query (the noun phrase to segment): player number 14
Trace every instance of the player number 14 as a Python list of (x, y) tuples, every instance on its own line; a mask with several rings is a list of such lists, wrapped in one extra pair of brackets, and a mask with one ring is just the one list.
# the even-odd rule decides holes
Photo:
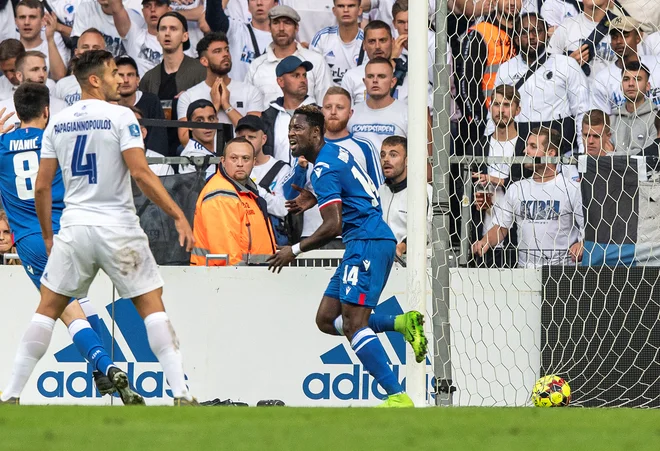
[(363, 174), (357, 167), (353, 166), (351, 169), (352, 174), (357, 181), (361, 184), (367, 194), (371, 197), (372, 201), (371, 202), (374, 207), (377, 207), (379, 204), (378, 197), (379, 199), (378, 190), (371, 179)]

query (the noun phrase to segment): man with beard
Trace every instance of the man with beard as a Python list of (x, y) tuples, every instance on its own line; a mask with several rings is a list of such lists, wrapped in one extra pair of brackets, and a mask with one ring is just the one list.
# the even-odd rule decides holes
[(333, 85), (330, 69), (322, 56), (315, 51), (304, 48), (295, 38), (299, 28), (300, 17), (295, 10), (287, 6), (279, 6), (272, 8), (269, 12), (270, 26), (273, 42), (268, 47), (265, 54), (254, 60), (250, 66), (245, 81), (259, 88), (264, 96), (264, 109), (268, 108), (270, 104), (283, 94), (277, 80), (276, 69), (279, 63), (288, 56), (295, 56), (301, 60), (311, 63), (312, 69), (307, 73), (308, 83), (308, 94), (316, 100), (322, 99), (327, 89)]
[[(499, 85), (495, 89), (491, 102), (490, 113), (495, 125), (495, 132), (488, 137), (483, 137), (475, 148), (475, 155), (494, 157), (511, 157), (524, 154), (525, 141), (519, 137), (515, 121), (520, 112), (520, 94), (514, 86), (506, 85)], [(503, 201), (506, 187), (511, 180), (511, 165), (500, 163), (488, 164), (482, 173), (474, 172), (472, 176), (476, 184), (474, 199), (474, 219), (476, 236), (481, 237), (491, 228), (494, 220), (493, 214), (498, 211), (494, 206), (499, 206)], [(483, 256), (483, 262), (485, 266), (509, 267), (514, 263), (508, 259), (502, 247), (506, 247), (506, 243), (498, 243), (493, 250)]]
[[(524, 166), (533, 171), (532, 177), (510, 184), (503, 201), (494, 215), (493, 225), (480, 241), (473, 242), (472, 253), (481, 257), (505, 238), (515, 223), (518, 228), (518, 266), (522, 268), (539, 268), (545, 265), (569, 265), (581, 257), (582, 245), (578, 240), (584, 225), (580, 187), (575, 181), (559, 175), (556, 164), (546, 163), (535, 163)], [(525, 154), (530, 157), (557, 157), (562, 136), (556, 130), (544, 127), (532, 130), (527, 140)]]
[[(261, 92), (253, 86), (238, 80), (233, 80), (229, 76), (232, 66), (232, 60), (226, 35), (221, 32), (215, 32), (207, 35), (198, 42), (197, 49), (201, 63), (206, 69), (206, 79), (182, 93), (178, 100), (177, 113), (178, 120), (187, 120), (188, 107), (192, 101), (200, 99), (211, 101), (216, 110), (219, 123), (236, 125), (241, 118), (248, 114), (261, 115), (261, 106), (263, 102)], [(179, 133), (179, 138), (182, 144), (186, 144), (188, 140), (188, 129), (180, 128)]]
[[(495, 86), (503, 84), (514, 86), (520, 91), (520, 114), (518, 118), (518, 133), (524, 140), (532, 127), (546, 126), (558, 130), (564, 139), (561, 147), (564, 153), (583, 144), (575, 138), (581, 136), (581, 125), (582, 115), (588, 110), (589, 91), (586, 77), (574, 59), (560, 54), (546, 54), (547, 27), (545, 22), (534, 13), (523, 14), (517, 21), (514, 42), (520, 50), (518, 55), (503, 64), (497, 73)], [(495, 128), (490, 123), (489, 132)]]

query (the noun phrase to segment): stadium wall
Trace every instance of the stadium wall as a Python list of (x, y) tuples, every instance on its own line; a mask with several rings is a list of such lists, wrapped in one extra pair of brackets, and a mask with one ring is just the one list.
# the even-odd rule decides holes
[[(343, 338), (323, 335), (315, 327), (315, 313), (324, 289), (335, 268), (290, 268), (275, 276), (263, 268), (197, 268), (163, 267), (161, 271), (166, 282), (164, 299), (181, 343), (189, 385), (198, 399), (229, 398), (254, 404), (261, 399), (280, 399), (292, 406), (366, 406), (378, 404), (383, 394), (366, 374)], [(454, 366), (455, 403), (459, 405), (524, 405), (540, 367), (540, 272), (533, 270), (495, 271), (499, 276), (479, 278), (479, 274), (457, 274), (464, 271), (475, 272), (488, 270), (457, 269), (452, 278), (452, 359)], [(149, 348), (143, 324), (129, 300), (117, 300), (111, 282), (101, 273), (88, 293), (108, 330), (105, 339), (109, 347), (114, 332), (114, 360), (128, 372), (134, 385), (145, 397), (148, 404), (170, 404), (172, 398), (159, 366)], [(25, 404), (110, 404), (110, 397), (101, 398), (95, 393), (90, 370), (72, 345), (65, 327), (58, 323), (49, 351), (39, 364), (20, 400)], [(0, 384), (8, 380), (17, 344), (34, 311), (38, 296), (21, 267), (0, 266), (0, 283), (3, 287), (3, 314), (0, 318)], [(378, 312), (396, 314), (405, 308), (405, 269), (395, 267), (378, 308)], [(394, 368), (402, 380), (405, 376), (406, 344), (398, 333), (379, 335)], [(427, 388), (433, 392), (432, 363), (427, 361)], [(489, 280), (488, 286), (475, 286), (470, 281)], [(430, 291), (428, 313), (432, 312)]]

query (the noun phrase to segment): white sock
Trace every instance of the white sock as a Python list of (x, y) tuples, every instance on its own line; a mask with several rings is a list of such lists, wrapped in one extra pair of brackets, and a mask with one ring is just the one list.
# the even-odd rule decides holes
[(47, 350), (51, 339), (55, 321), (47, 316), (35, 313), (19, 345), (15, 359), (9, 384), (2, 394), (1, 400), (5, 401), (13, 397), (18, 398), (26, 385), (37, 363), (43, 356)]
[(85, 315), (87, 317), (98, 314), (95, 308), (90, 301), (89, 298), (80, 298), (82, 299), (78, 299), (79, 304)]
[(344, 335), (343, 328), (343, 318), (340, 314), (334, 321), (334, 326), (337, 331), (339, 335), (343, 336)]
[(175, 398), (185, 398), (192, 401), (192, 398), (185, 383), (182, 354), (179, 349), (179, 343), (172, 326), (165, 312), (157, 312), (149, 315), (144, 320), (150, 346), (162, 366), (165, 376), (170, 385)]

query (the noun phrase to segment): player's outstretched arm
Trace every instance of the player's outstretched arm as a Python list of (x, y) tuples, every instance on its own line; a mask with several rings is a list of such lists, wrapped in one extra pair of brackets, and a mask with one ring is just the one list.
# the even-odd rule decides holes
[(43, 237), (48, 256), (53, 244), (52, 211), (52, 184), (58, 168), (58, 160), (54, 158), (44, 158), (42, 155), (35, 185), (35, 206)]
[(315, 232), (310, 237), (303, 239), (299, 244), (292, 246), (286, 246), (267, 260), (269, 264), (269, 270), (279, 273), (283, 267), (287, 265), (295, 259), (300, 253), (320, 248), (342, 233), (342, 206), (341, 202), (334, 202), (325, 206), (320, 210), (323, 222)]
[(123, 158), (129, 169), (131, 175), (141, 190), (152, 202), (158, 206), (169, 216), (174, 219), (179, 238), (180, 245), (189, 252), (193, 249), (194, 240), (192, 230), (183, 212), (167, 192), (160, 180), (151, 170), (148, 165), (143, 149), (139, 148), (131, 148), (122, 152)]

